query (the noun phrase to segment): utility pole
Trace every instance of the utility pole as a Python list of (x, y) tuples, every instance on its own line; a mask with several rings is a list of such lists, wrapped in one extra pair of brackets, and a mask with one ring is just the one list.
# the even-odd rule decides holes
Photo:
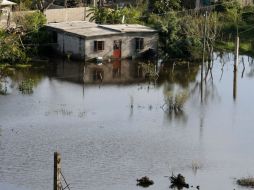
[(205, 13), (205, 22), (204, 27), (203, 42), (203, 54), (202, 58), (201, 73), (201, 103), (203, 103), (203, 72), (204, 68), (205, 56), (205, 51), (206, 47), (205, 49), (206, 44), (206, 40), (207, 26), (207, 10)]

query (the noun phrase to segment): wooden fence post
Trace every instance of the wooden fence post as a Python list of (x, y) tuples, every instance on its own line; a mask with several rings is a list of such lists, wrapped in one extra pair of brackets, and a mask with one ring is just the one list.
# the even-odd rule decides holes
[(60, 181), (61, 177), (61, 157), (59, 153), (58, 152), (54, 152), (54, 177), (53, 190), (61, 190), (61, 179)]

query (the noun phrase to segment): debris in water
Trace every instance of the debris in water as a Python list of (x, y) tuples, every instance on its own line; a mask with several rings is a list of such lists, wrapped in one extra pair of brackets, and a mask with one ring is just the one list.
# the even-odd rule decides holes
[(250, 187), (252, 187), (253, 189), (254, 185), (254, 177), (249, 177), (245, 178), (242, 178), (237, 180), (237, 184), (241, 186)]
[(137, 186), (148, 187), (149, 187), (149, 186), (154, 184), (153, 180), (150, 180), (149, 177), (145, 176), (139, 179), (137, 179)]
[(178, 189), (182, 189), (183, 187), (188, 188), (189, 188), (189, 183), (188, 185), (185, 181), (185, 178), (180, 174), (179, 174), (176, 176), (175, 177), (173, 173), (171, 177), (170, 176), (171, 185), (170, 187), (172, 188), (177, 187)]

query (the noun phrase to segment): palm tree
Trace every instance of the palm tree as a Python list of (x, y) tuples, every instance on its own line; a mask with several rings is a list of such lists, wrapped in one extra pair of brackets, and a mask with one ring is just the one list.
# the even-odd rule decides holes
[(89, 10), (89, 15), (88, 13), (87, 17), (90, 17), (89, 21), (92, 22), (94, 21), (99, 24), (106, 24), (108, 20), (109, 14), (109, 12), (107, 8), (102, 7), (100, 8), (98, 7), (94, 7)]

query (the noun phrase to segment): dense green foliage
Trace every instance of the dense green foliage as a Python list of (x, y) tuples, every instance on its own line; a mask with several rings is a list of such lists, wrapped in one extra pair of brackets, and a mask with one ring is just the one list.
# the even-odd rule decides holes
[(253, 6), (249, 6), (241, 8), (240, 9), (237, 5), (236, 7), (232, 7), (227, 9), (226, 11), (222, 13), (218, 13), (219, 15), (219, 22), (221, 26), (221, 29), (219, 38), (217, 38), (217, 43), (216, 48), (221, 51), (226, 50), (230, 51), (234, 50), (234, 45), (235, 37), (238, 35), (240, 39), (240, 52), (247, 54), (249, 54), (254, 55), (254, 8)]
[[(233, 50), (234, 46), (227, 46), (234, 43), (236, 35), (238, 34), (240, 38), (240, 51), (244, 53), (254, 54), (253, 46), (254, 42), (254, 6), (242, 7), (238, 0), (219, 0), (213, 7), (214, 9), (208, 12), (207, 20), (205, 22), (204, 11), (200, 10), (184, 11), (165, 11), (164, 14), (147, 14), (146, 22), (149, 26), (154, 27), (160, 32), (160, 49), (159, 53), (161, 53), (163, 58), (180, 58), (197, 59), (201, 58), (203, 45), (204, 36), (206, 36), (206, 42), (205, 47), (207, 56), (212, 54), (214, 47), (218, 50), (225, 50), (223, 49)], [(204, 34), (204, 28), (206, 22), (206, 34)]]
[(149, 3), (149, 7), (150, 11), (156, 14), (166, 14), (167, 12), (180, 9), (181, 6), (180, 5), (181, 1), (179, 0), (150, 0)]
[(181, 14), (174, 12), (169, 12), (163, 16), (159, 16), (155, 14), (150, 14), (147, 21), (146, 21), (149, 26), (154, 27), (159, 31), (160, 41), (160, 50), (159, 53), (163, 54), (160, 56), (166, 59), (170, 58), (199, 59), (201, 55), (203, 45), (204, 27), (205, 22), (207, 23), (206, 36), (207, 41), (206, 46), (209, 54), (211, 50), (212, 52), (212, 47), (218, 34), (219, 27), (217, 26), (218, 20), (217, 14), (212, 14), (208, 15), (206, 22), (204, 15), (199, 15)]
[(19, 35), (14, 34), (10, 34), (3, 30), (0, 30), (0, 61), (3, 62), (12, 62), (10, 63), (19, 62), (26, 62), (27, 60), (26, 54), (24, 50), (25, 49), (22, 49), (20, 42)]
[(29, 59), (29, 57), (33, 56), (38, 52), (38, 48), (40, 43), (45, 43), (45, 40), (47, 40), (47, 33), (41, 29), (41, 28), (46, 21), (45, 16), (40, 12), (33, 12), (23, 15), (17, 16), (15, 19), (17, 25), (17, 29), (0, 29), (0, 62), (17, 63), (26, 63)]
[(48, 34), (43, 27), (43, 26), (46, 22), (46, 18), (45, 17), (42, 13), (38, 11), (39, 12), (34, 12), (22, 15), (16, 17), (16, 23), (21, 27), (22, 27), (24, 33), (22, 37), (22, 42), (27, 45), (25, 47), (26, 53), (30, 57), (38, 54), (38, 48), (40, 48), (40, 44), (42, 44), (47, 43), (49, 39)]
[(142, 15), (142, 9), (131, 7), (118, 8), (118, 7), (114, 9), (110, 8), (100, 7), (94, 7), (90, 9), (90, 13), (86, 16), (91, 18), (88, 20), (91, 21), (95, 21), (96, 23), (103, 24), (113, 24), (128, 23), (132, 23), (132, 24), (136, 23), (140, 23), (140, 19)]

